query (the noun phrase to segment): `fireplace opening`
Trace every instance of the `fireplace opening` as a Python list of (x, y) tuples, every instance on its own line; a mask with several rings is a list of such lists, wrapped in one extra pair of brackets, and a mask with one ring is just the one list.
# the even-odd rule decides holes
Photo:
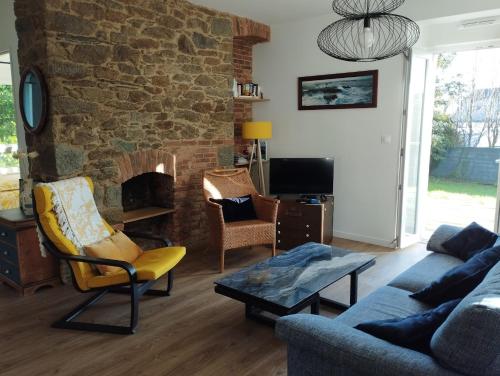
[(174, 212), (174, 180), (172, 176), (160, 173), (150, 172), (131, 178), (122, 184), (122, 195), (123, 221), (128, 230), (133, 224), (134, 230), (137, 230), (146, 228), (156, 233), (165, 231), (165, 227), (168, 220), (167, 215)]

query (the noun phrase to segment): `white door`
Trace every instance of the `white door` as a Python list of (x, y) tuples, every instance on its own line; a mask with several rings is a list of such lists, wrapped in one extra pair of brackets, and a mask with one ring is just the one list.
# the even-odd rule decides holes
[(406, 247), (421, 240), (421, 231), (424, 222), (422, 216), (424, 212), (425, 201), (428, 185), (428, 181), (431, 141), (434, 94), (434, 62), (432, 56), (419, 53), (413, 51), (407, 59), (407, 75), (406, 94), (401, 151), (399, 196), (398, 247)]

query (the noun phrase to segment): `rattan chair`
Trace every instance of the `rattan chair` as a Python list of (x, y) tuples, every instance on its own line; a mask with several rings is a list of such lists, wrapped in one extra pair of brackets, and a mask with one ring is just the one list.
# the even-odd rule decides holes
[[(255, 245), (272, 245), (272, 256), (275, 256), (276, 244), (276, 223), (279, 201), (259, 195), (246, 168), (205, 171), (203, 177), (203, 185), (212, 244), (218, 251), (220, 255), (220, 272), (224, 272), (224, 256), (226, 250)], [(243, 196), (251, 195), (258, 219), (244, 221), (225, 223), (223, 215), (222, 206), (211, 201), (210, 198), (218, 199)]]

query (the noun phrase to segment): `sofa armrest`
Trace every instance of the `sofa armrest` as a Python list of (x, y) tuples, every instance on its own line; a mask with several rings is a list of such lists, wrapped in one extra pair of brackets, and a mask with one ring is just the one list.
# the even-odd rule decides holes
[[(281, 339), (287, 342), (289, 347), (300, 348), (306, 357), (308, 352), (314, 353), (318, 359), (327, 359), (332, 371), (336, 370), (339, 374), (354, 375), (385, 375), (389, 376), (412, 375), (457, 375), (441, 367), (433, 358), (422, 353), (392, 344), (329, 318), (314, 315), (302, 314), (283, 317), (279, 319), (276, 326), (276, 335)], [(301, 351), (295, 351), (295, 355)]]
[(462, 228), (460, 227), (444, 224), (446, 225), (440, 225), (435, 231), (430, 238), (427, 244), (427, 250), (439, 253), (450, 254), (442, 246), (442, 244), (462, 230)]

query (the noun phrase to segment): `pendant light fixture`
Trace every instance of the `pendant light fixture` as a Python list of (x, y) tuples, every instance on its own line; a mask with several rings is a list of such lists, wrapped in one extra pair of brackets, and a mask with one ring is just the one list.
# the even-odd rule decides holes
[(318, 38), (318, 46), (325, 53), (340, 60), (360, 62), (370, 62), (395, 56), (408, 50), (417, 42), (420, 35), (419, 26), (409, 18), (390, 13), (403, 4), (405, 0), (333, 0), (333, 10), (343, 18), (326, 27), (320, 34)]

